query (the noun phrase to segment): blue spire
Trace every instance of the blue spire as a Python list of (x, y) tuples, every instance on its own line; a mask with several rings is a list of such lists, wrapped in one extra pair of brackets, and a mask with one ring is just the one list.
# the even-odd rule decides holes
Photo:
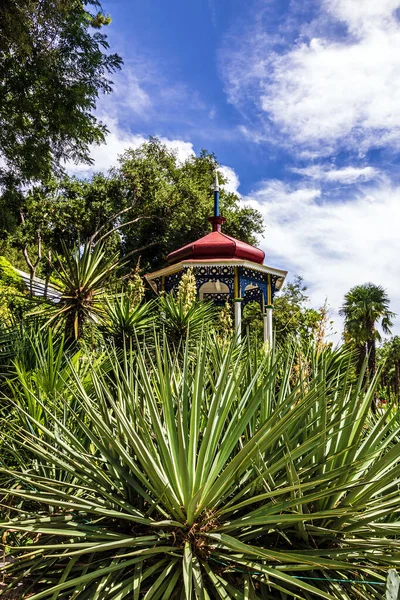
[(219, 217), (219, 188), (218, 173), (216, 169), (215, 171), (215, 175), (214, 196), (214, 217)]

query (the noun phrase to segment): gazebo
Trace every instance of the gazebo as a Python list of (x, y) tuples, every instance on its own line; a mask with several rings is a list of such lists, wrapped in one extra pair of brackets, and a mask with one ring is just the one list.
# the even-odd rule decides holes
[(168, 266), (144, 276), (157, 295), (162, 291), (169, 292), (176, 290), (182, 276), (188, 269), (192, 269), (196, 282), (197, 293), (200, 300), (211, 300), (218, 305), (224, 305), (227, 301), (234, 304), (234, 320), (236, 333), (240, 338), (242, 310), (247, 303), (256, 301), (260, 304), (264, 319), (264, 341), (271, 344), (273, 334), (272, 315), (274, 295), (281, 287), (288, 272), (264, 265), (265, 253), (260, 249), (227, 235), (220, 230), (225, 218), (219, 215), (219, 189), (218, 176), (216, 172), (214, 191), (214, 215), (208, 219), (213, 228), (209, 234), (170, 253), (167, 257)]

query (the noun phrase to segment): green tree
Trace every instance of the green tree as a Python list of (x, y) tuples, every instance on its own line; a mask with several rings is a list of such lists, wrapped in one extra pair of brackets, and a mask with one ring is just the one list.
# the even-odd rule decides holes
[(344, 317), (344, 337), (346, 341), (354, 345), (358, 352), (359, 357), (358, 366), (358, 372), (362, 368), (365, 358), (368, 354), (368, 374), (371, 379), (376, 373), (376, 342), (382, 338), (377, 327), (378, 322), (385, 334), (391, 334), (392, 318), (396, 315), (389, 308), (390, 300), (383, 287), (369, 283), (353, 287), (345, 296), (343, 305), (338, 313)]
[[(142, 264), (147, 270), (154, 270), (163, 266), (168, 253), (210, 232), (208, 217), (212, 215), (212, 187), (215, 169), (218, 165), (215, 155), (204, 150), (197, 156), (191, 157), (181, 164), (175, 153), (169, 149), (156, 138), (151, 138), (138, 149), (128, 151), (122, 156), (119, 167), (112, 172), (113, 176), (118, 178), (126, 203), (134, 207), (133, 214), (147, 217), (124, 230), (123, 252), (127, 253), (136, 248), (151, 244), (143, 255)], [(239, 196), (221, 189), (221, 213), (226, 219), (223, 229), (226, 233), (250, 243), (256, 243), (256, 235), (263, 232), (262, 218), (259, 212), (253, 209), (241, 206)], [(132, 218), (132, 212), (125, 216), (127, 221)]]
[(313, 340), (320, 345), (324, 344), (331, 325), (329, 318), (329, 309), (326, 302), (322, 307), (316, 309), (309, 306), (309, 298), (306, 293), (307, 289), (302, 277), (296, 276), (293, 281), (287, 283), (282, 291), (276, 298), (274, 302), (274, 326), (276, 333), (276, 339), (277, 343), (283, 343), (288, 336), (300, 336), (304, 339)]
[[(327, 344), (326, 338), (331, 328), (332, 322), (329, 317), (330, 311), (326, 301), (320, 308), (316, 309), (309, 306), (309, 298), (306, 293), (307, 288), (301, 276), (295, 276), (293, 281), (286, 283), (282, 291), (278, 293), (274, 301), (273, 318), (273, 325), (275, 333), (275, 340), (278, 345), (282, 345), (290, 337), (299, 337), (304, 340), (314, 341), (320, 349)], [(252, 340), (256, 343), (263, 342), (263, 317), (260, 305), (254, 301), (244, 307), (242, 324), (244, 329), (248, 331)]]
[[(210, 232), (208, 218), (212, 213), (213, 200), (211, 188), (217, 163), (215, 156), (204, 151), (198, 157), (194, 156), (182, 163), (178, 161), (176, 154), (155, 138), (151, 139), (136, 150), (128, 150), (121, 159), (120, 165), (107, 175), (97, 174), (88, 181), (67, 177), (52, 180), (34, 187), (23, 197), (8, 204), (14, 206), (12, 220), (8, 212), (8, 221), (2, 225), (3, 236), (20, 249), (32, 274), (27, 255), (33, 267), (39, 258), (35, 274), (46, 276), (45, 268), (49, 252), (54, 254), (62, 251), (61, 240), (71, 249), (81, 239), (88, 239), (97, 231), (106, 236), (106, 249), (110, 254), (117, 252), (124, 258), (141, 252), (143, 269), (154, 270), (164, 265), (167, 254), (173, 250)], [(237, 195), (221, 190), (221, 209), (227, 220), (223, 231), (250, 243), (256, 243), (256, 234), (262, 233), (262, 219), (259, 211), (241, 206)], [(134, 266), (131, 260), (127, 268)], [(3, 205), (7, 203), (3, 195)], [(39, 256), (39, 237), (41, 243)]]
[[(106, 129), (92, 114), (99, 93), (110, 93), (112, 82), (107, 77), (121, 66), (121, 58), (115, 54), (109, 54), (106, 36), (97, 30), (111, 20), (103, 14), (99, 0), (40, 0), (3, 0), (0, 4), (0, 150), (5, 166), (0, 172), (4, 186), (14, 190), (18, 182), (47, 179), (54, 169), (58, 170), (65, 160), (90, 163), (89, 144), (103, 142)], [(95, 11), (89, 13), (88, 6)]]
[[(92, 238), (97, 232), (97, 237), (102, 236), (105, 240), (105, 249), (108, 254), (120, 253), (121, 245), (121, 237), (117, 231), (127, 223), (116, 223), (123, 213), (130, 210), (129, 206), (121, 209), (121, 194), (117, 180), (108, 180), (104, 175), (97, 175), (89, 182), (66, 176), (59, 179), (53, 178), (46, 183), (35, 186), (24, 195), (20, 194), (21, 198), (19, 207), (15, 212), (9, 231), (2, 231), (6, 249), (15, 248), (20, 251), (23, 262), (17, 265), (22, 269), (28, 269), (32, 283), (35, 276), (43, 277), (48, 285), (52, 272), (52, 259), (55, 255), (64, 253), (64, 247), (71, 250), (82, 240)], [(15, 264), (15, 254), (11, 257)]]

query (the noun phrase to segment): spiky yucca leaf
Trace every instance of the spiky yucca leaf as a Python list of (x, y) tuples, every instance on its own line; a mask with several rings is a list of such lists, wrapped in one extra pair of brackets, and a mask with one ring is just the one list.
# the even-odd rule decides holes
[[(400, 445), (393, 443), (397, 418), (389, 413), (371, 418), (368, 411), (374, 387), (365, 391), (350, 382), (351, 360), (344, 350), (323, 352), (291, 347), (276, 356), (257, 357), (234, 345), (217, 349), (204, 337), (195, 352), (175, 355), (165, 340), (150, 352), (137, 352), (115, 361), (112, 377), (93, 370), (93, 389), (90, 393), (75, 372), (73, 389), (84, 410), (71, 416), (67, 427), (59, 420), (53, 428), (44, 428), (40, 442), (27, 431), (22, 433), (22, 445), (48, 467), (48, 475), (39, 475), (37, 468), (6, 474), (17, 483), (11, 495), (24, 501), (23, 509), (2, 525), (12, 554), (17, 560), (4, 568), (11, 587), (22, 577), (35, 591), (31, 600), (42, 598), (80, 600), (227, 598), (335, 599), (380, 598), (388, 567), (396, 567), (400, 561), (399, 518)], [(10, 490), (2, 490), (10, 501)]]
[(172, 294), (159, 297), (159, 305), (160, 323), (167, 335), (169, 342), (177, 346), (183, 343), (188, 339), (190, 344), (196, 344), (201, 336), (205, 326), (210, 325), (217, 316), (218, 312), (213, 302), (195, 301), (187, 306), (182, 298), (175, 298)]
[(121, 262), (116, 255), (108, 256), (103, 243), (99, 243), (94, 245), (89, 241), (81, 246), (77, 245), (72, 252), (63, 244), (64, 254), (58, 261), (59, 268), (56, 272), (59, 282), (54, 288), (61, 294), (56, 304), (48, 302), (34, 314), (47, 316), (47, 325), (56, 326), (63, 322), (65, 326), (66, 336), (75, 339), (81, 338), (83, 334), (83, 327), (86, 321), (99, 322), (104, 313), (104, 304), (106, 297), (107, 285), (110, 279), (121, 266)]
[(107, 300), (105, 309), (104, 324), (102, 328), (105, 335), (110, 337), (114, 342), (116, 346), (121, 347), (126, 344), (135, 339), (137, 335), (141, 335), (145, 334), (154, 327), (154, 316), (155, 302), (152, 301), (137, 305), (133, 305), (131, 299), (128, 294), (119, 294), (115, 298)]

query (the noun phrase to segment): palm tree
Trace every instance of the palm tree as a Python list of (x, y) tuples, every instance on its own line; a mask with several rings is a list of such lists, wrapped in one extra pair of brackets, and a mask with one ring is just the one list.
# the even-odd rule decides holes
[(380, 334), (376, 327), (379, 322), (382, 330), (386, 334), (391, 334), (392, 318), (396, 315), (389, 308), (390, 301), (384, 288), (367, 282), (366, 284), (355, 286), (345, 295), (343, 305), (338, 313), (345, 318), (345, 338), (353, 342), (359, 351), (359, 356), (358, 371), (360, 372), (366, 356), (368, 354), (368, 374), (371, 380), (376, 372), (376, 341), (381, 339)]

